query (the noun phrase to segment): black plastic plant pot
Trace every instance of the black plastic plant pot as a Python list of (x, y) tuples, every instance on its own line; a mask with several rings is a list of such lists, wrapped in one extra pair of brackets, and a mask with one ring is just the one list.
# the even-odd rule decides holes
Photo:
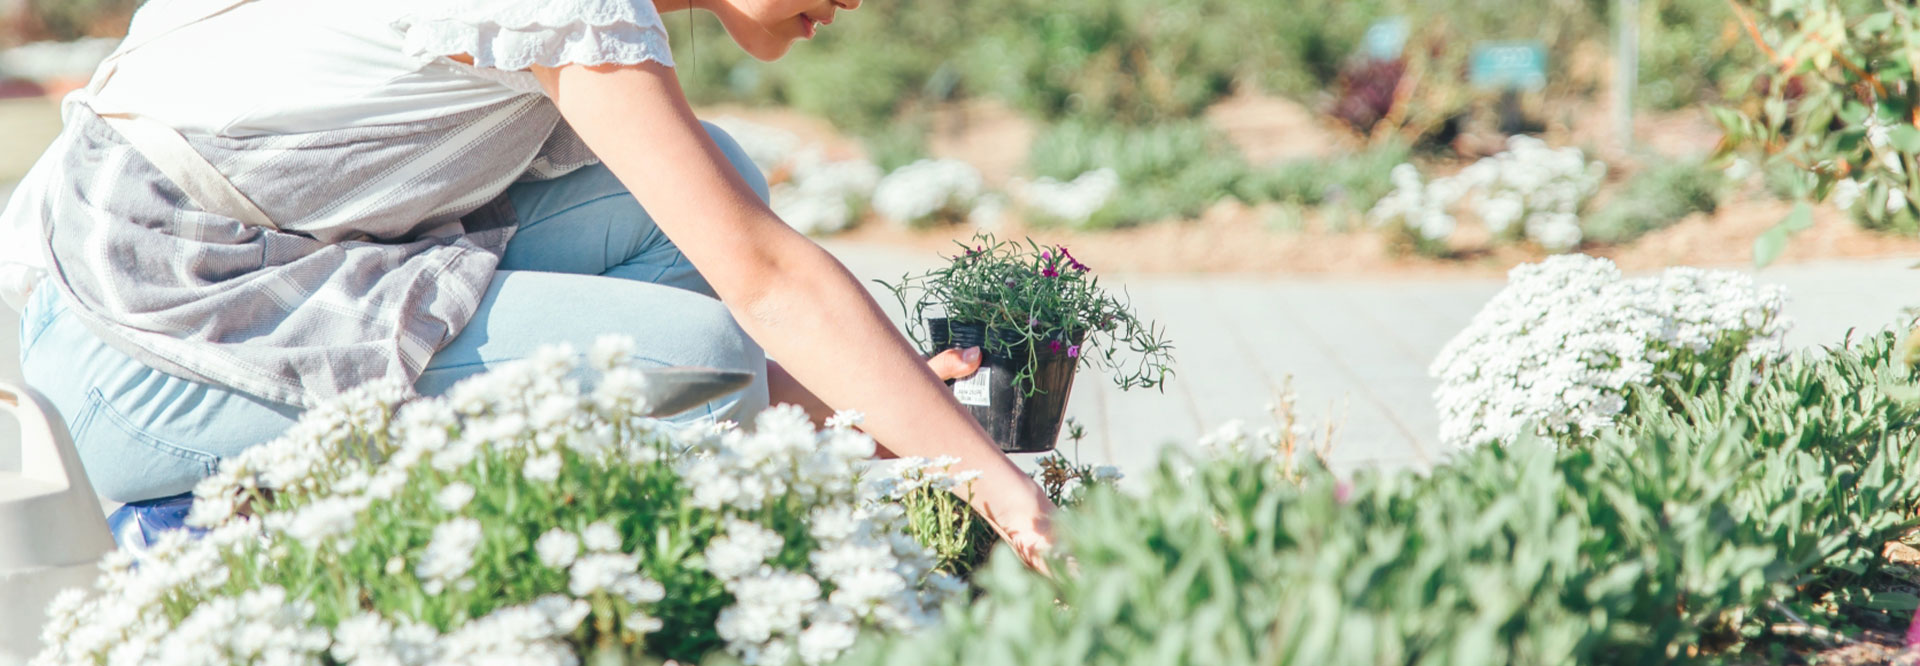
[(1005, 453), (1042, 453), (1054, 450), (1064, 418), (1078, 362), (1064, 351), (1041, 348), (1036, 355), (1038, 361), (1031, 386), (1015, 381), (1030, 359), (1028, 345), (1003, 332), (994, 332), (1012, 345), (995, 345), (999, 352), (984, 344), (987, 335), (985, 325), (930, 318), (927, 322), (934, 354), (950, 349), (981, 346), (983, 357), (979, 371), (966, 378), (947, 381), (959, 402), (968, 409)]

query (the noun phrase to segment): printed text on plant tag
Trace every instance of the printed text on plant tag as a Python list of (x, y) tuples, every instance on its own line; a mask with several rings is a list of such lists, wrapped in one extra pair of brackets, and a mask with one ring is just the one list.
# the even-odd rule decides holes
[(972, 375), (966, 378), (957, 380), (953, 386), (955, 396), (958, 402), (964, 405), (985, 407), (990, 406), (990, 368), (981, 367)]

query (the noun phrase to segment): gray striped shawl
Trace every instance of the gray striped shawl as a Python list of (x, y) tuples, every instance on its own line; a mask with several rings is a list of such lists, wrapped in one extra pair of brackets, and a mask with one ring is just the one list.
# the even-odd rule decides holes
[(201, 210), (76, 97), (64, 109), (67, 128), (44, 160), (58, 160), (43, 200), (51, 285), (61, 290), (87, 325), (109, 343), (159, 371), (305, 407), (363, 383), (390, 377), (417, 378), (431, 356), (471, 321), (518, 221), (501, 193), (515, 180), (554, 177), (594, 161), (546, 98), (528, 94), (492, 106), (425, 122), (255, 138), (188, 136), (189, 143), (227, 176), (285, 231), (274, 232)]

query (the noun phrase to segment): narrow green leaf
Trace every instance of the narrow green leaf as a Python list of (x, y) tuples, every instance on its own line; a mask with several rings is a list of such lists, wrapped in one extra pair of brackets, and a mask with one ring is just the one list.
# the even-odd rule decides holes
[(1776, 260), (1784, 251), (1788, 242), (1788, 234), (1785, 226), (1776, 226), (1769, 229), (1756, 239), (1754, 245), (1754, 263), (1756, 267), (1766, 267)]
[(1788, 233), (1803, 231), (1809, 229), (1813, 226), (1813, 208), (1809, 202), (1803, 201), (1797, 204), (1783, 221), (1780, 226), (1785, 228)]

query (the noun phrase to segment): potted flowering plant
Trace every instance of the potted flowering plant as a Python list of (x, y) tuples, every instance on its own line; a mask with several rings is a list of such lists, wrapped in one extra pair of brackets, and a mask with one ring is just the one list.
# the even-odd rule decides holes
[(954, 348), (982, 347), (981, 369), (967, 378), (951, 381), (957, 396), (1006, 452), (1042, 452), (1054, 449), (1074, 376), (1081, 366), (1092, 364), (1108, 370), (1121, 389), (1161, 387), (1171, 376), (1171, 345), (1157, 326), (1139, 319), (1127, 302), (1103, 289), (1087, 267), (1064, 247), (996, 240), (991, 234), (976, 235), (945, 267), (902, 278), (899, 283), (878, 282), (894, 294), (907, 314), (907, 334), (930, 355)]

